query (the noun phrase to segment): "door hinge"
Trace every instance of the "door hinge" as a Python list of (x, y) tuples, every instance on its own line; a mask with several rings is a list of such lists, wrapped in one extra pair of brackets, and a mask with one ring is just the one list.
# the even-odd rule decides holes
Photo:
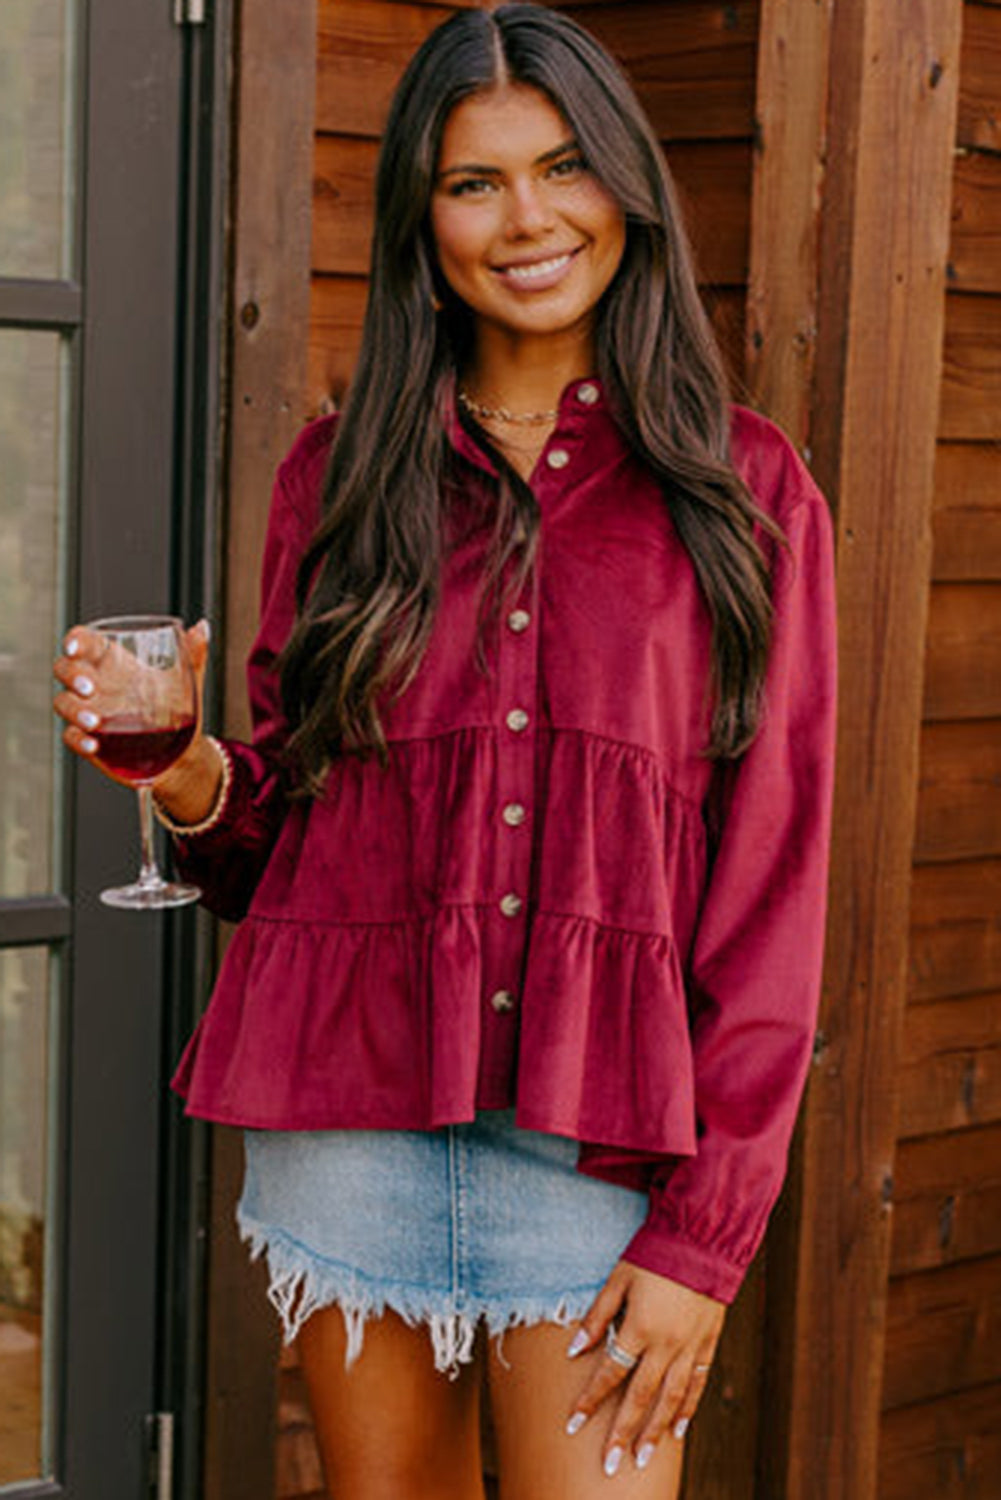
[(174, 0), (174, 23), (179, 26), (204, 24), (207, 17), (207, 6), (208, 0)]
[(146, 1416), (146, 1429), (148, 1460), (148, 1494), (151, 1500), (173, 1500), (174, 1416), (173, 1412), (156, 1412)]

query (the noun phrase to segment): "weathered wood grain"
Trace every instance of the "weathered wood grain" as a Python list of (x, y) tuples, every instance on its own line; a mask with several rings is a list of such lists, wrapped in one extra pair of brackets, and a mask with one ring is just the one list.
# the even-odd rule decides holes
[(947, 297), (945, 347), (939, 434), (944, 439), (969, 441), (984, 440), (1001, 441), (1001, 296), (956, 294)]
[(882, 1407), (888, 1410), (966, 1390), (993, 1381), (1001, 1382), (1001, 1257), (991, 1257), (892, 1280), (889, 1293)]
[(932, 587), (928, 622), (924, 710), (926, 720), (961, 719), (984, 719), (1001, 717), (1001, 583), (940, 583)]
[(1001, 9), (979, 3), (972, 3), (967, 2), (964, 11), (958, 137), (960, 145), (1001, 152)]
[(882, 1422), (877, 1500), (996, 1500), (1001, 1491), (1001, 1429), (997, 1420), (1001, 1411), (1001, 1385), (995, 1384), (887, 1413)]
[(1001, 720), (929, 724), (922, 731), (917, 828), (915, 842), (915, 859), (921, 862), (1001, 856)]
[(1001, 1124), (993, 1124), (900, 1143), (894, 1170), (891, 1272), (892, 1276), (962, 1260), (1001, 1253)]
[(916, 867), (913, 876), (909, 990), (912, 1000), (923, 1001), (1001, 990), (1001, 860), (965, 860), (955, 864), (930, 864)]
[(989, 443), (939, 443), (938, 450), (934, 517), (934, 578), (940, 581), (1001, 581), (1001, 445)]
[(394, 89), (409, 59), (423, 40), (458, 7), (451, 5), (394, 4), (392, 0), (319, 0), (316, 128), (320, 131), (375, 137), (381, 134)]
[(764, 0), (758, 64), (757, 117), (747, 328), (747, 378), (761, 409), (780, 423), (801, 450), (807, 446), (817, 326), (817, 289), (821, 190), (826, 133), (827, 84), (830, 55), (830, 10), (822, 6), (804, 6), (793, 0)]
[(367, 281), (358, 278), (314, 276), (312, 287), (309, 351), (308, 402), (311, 414), (331, 409), (342, 402), (356, 360), (367, 298)]
[(974, 1048), (1001, 1045), (1001, 993), (988, 993), (910, 1004), (905, 1012), (905, 1027), (902, 1059), (905, 1064), (919, 1061), (951, 1046)]
[(1001, 156), (971, 151), (957, 157), (954, 179), (952, 214), (952, 233), (948, 269), (949, 284), (955, 290), (963, 292), (1001, 293)]
[(758, 0), (736, 0), (728, 5), (715, 0), (688, 0), (682, 4), (650, 4), (650, 0), (560, 7), (575, 17), (605, 43), (626, 69), (660, 139), (749, 138), (753, 129)]
[(950, 1041), (939, 1052), (916, 1063), (903, 1065), (901, 1075), (901, 1107), (899, 1137), (904, 1139), (986, 1123), (1001, 1121), (1001, 1045), (978, 1049), (965, 1049)]

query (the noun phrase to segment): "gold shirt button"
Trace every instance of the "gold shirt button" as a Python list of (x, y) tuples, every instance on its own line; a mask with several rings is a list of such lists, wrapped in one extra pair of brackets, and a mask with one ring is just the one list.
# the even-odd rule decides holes
[(531, 618), (528, 611), (519, 608), (512, 611), (508, 616), (508, 625), (511, 630), (516, 633), (520, 633), (524, 631), (528, 628)]
[(503, 819), (508, 826), (513, 828), (520, 826), (526, 819), (526, 809), (521, 803), (507, 803), (502, 812)]
[(592, 406), (598, 402), (600, 393), (597, 386), (592, 383), (588, 382), (581, 385), (577, 391), (577, 399), (585, 405)]
[(515, 998), (511, 992), (501, 988), (491, 996), (490, 1003), (494, 1011), (499, 1014), (510, 1012), (515, 1007)]
[(566, 450), (559, 448), (553, 448), (547, 455), (546, 461), (549, 467), (554, 470), (562, 470), (567, 466), (570, 460), (569, 454)]
[(523, 905), (522, 898), (515, 893), (511, 892), (504, 895), (500, 901), (500, 907), (501, 911), (506, 917), (513, 918), (519, 914)]
[(525, 710), (518, 708), (510, 710), (506, 717), (506, 724), (513, 731), (518, 732), (522, 731), (528, 726), (529, 720), (529, 715)]

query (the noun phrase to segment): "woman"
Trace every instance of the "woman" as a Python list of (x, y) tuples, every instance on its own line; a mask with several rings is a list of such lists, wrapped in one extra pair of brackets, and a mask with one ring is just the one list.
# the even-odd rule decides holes
[[(515, 4), (455, 15), (420, 48), (396, 94), (379, 165), (370, 299), (358, 369), (342, 416), (308, 426), (278, 472), (266, 551), (261, 625), (250, 663), (254, 746), (200, 737), (154, 789), (184, 869), (222, 915), (244, 919), (175, 1081), (194, 1114), (247, 1127), (241, 1229), (269, 1259), (272, 1298), (299, 1341), (331, 1494), (357, 1499), (482, 1496), (477, 1404), (485, 1362), (505, 1497), (586, 1500), (616, 1475), (621, 1494), (677, 1494), (684, 1432), (704, 1388), (722, 1325), (776, 1196), (810, 1053), (821, 953), (832, 745), (833, 645), (830, 533), (824, 504), (789, 444), (767, 421), (729, 405), (666, 168), (640, 105), (606, 53), (574, 23), (539, 6)], [(90, 635), (77, 628), (58, 667), (67, 744), (85, 756), (99, 752), (100, 663)]]

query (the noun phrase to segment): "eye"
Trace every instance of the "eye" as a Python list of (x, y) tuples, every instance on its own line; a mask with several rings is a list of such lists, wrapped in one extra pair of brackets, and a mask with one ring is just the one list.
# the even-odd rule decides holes
[(471, 177), (458, 180), (450, 183), (447, 189), (448, 195), (453, 197), (474, 196), (482, 196), (494, 190), (496, 185), (493, 181), (487, 178), (479, 178)]
[(587, 162), (582, 155), (576, 154), (562, 158), (554, 163), (549, 167), (547, 175), (560, 179), (572, 178), (588, 172)]

